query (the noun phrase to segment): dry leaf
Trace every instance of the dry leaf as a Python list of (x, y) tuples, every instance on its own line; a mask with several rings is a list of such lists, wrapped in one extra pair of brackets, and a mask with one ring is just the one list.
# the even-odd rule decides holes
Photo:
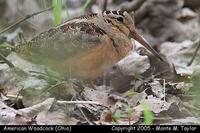
[[(172, 103), (167, 103), (166, 101), (162, 100), (159, 98), (154, 97), (151, 95), (149, 96), (147, 96), (146, 99), (143, 99), (145, 103), (146, 102), (149, 106), (151, 111), (153, 111), (155, 113), (160, 113), (161, 111), (168, 110), (171, 104)], [(134, 108), (136, 110), (142, 110), (144, 109), (140, 106), (142, 105), (139, 105)]]
[(63, 111), (59, 109), (58, 110), (51, 112), (53, 111), (46, 111), (40, 112), (37, 116), (36, 121), (38, 125), (76, 125), (78, 121), (77, 119), (72, 116), (68, 115)]
[(1, 101), (0, 102), (0, 125), (23, 125), (27, 124), (28, 119), (22, 115), (22, 113), (6, 105)]
[(199, 59), (200, 54), (200, 50), (199, 50), (195, 59), (192, 65), (190, 66), (188, 66), (188, 64), (190, 61), (193, 55), (195, 50), (196, 50), (199, 40), (196, 40), (195, 43), (189, 40), (187, 40), (180, 43), (175, 43), (167, 42), (162, 44), (159, 49), (160, 49), (160, 52), (165, 55), (170, 63), (173, 64), (177, 73), (177, 74), (184, 75), (192, 75), (192, 74), (195, 70), (199, 70), (200, 68), (200, 57)]
[(39, 113), (46, 110), (46, 111), (50, 109), (55, 100), (54, 98), (49, 98), (47, 99), (41, 103), (34, 105), (33, 106), (21, 109), (17, 110), (20, 112), (25, 116), (32, 117), (36, 116), (37, 114), (38, 116), (38, 112)]

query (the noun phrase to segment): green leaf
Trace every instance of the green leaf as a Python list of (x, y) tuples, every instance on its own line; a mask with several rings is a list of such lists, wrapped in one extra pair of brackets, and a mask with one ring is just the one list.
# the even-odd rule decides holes
[(61, 18), (62, 4), (62, 0), (52, 0), (52, 4), (54, 8), (53, 8), (54, 22), (55, 25), (59, 25), (61, 22)]
[(134, 109), (130, 107), (128, 107), (127, 110), (128, 115), (130, 116), (134, 111)]
[(113, 116), (113, 117), (115, 120), (114, 124), (117, 125), (119, 125), (119, 120), (122, 116), (120, 112), (118, 111), (116, 111)]
[(118, 111), (116, 111), (113, 116), (113, 118), (117, 121), (122, 117), (121, 113)]
[(152, 125), (154, 116), (153, 115), (153, 114), (150, 110), (150, 108), (148, 104), (143, 100), (141, 101), (141, 105), (143, 109), (144, 117), (144, 121), (145, 125)]

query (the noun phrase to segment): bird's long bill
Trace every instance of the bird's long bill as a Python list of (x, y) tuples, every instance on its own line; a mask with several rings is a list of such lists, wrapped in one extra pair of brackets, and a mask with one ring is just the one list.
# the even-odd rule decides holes
[(149, 44), (144, 40), (140, 34), (135, 31), (137, 30), (135, 30), (131, 33), (131, 37), (133, 38), (141, 44), (146, 48), (157, 57), (162, 61), (164, 61), (164, 59), (149, 45), (151, 44)]

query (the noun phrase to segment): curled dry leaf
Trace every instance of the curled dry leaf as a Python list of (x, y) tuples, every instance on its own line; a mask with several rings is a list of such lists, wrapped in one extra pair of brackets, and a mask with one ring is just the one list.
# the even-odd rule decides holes
[(45, 111), (49, 110), (54, 102), (55, 99), (53, 98), (49, 98), (47, 99), (41, 103), (34, 105), (30, 107), (24, 108), (17, 111), (21, 112), (24, 116), (32, 117), (38, 115), (38, 113), (43, 112), (41, 111), (47, 110)]
[(159, 49), (160, 49), (160, 52), (165, 55), (168, 61), (172, 64), (173, 64), (177, 73), (177, 74), (184, 75), (192, 75), (192, 74), (195, 70), (199, 70), (200, 66), (200, 57), (199, 59), (200, 54), (200, 50), (199, 50), (195, 59), (191, 66), (188, 66), (188, 64), (190, 61), (197, 47), (199, 40), (199, 39), (194, 42), (193, 42), (189, 40), (184, 41), (180, 43), (175, 43), (167, 42), (162, 44)]
[(1, 101), (0, 102), (0, 125), (23, 125), (27, 124), (28, 119), (24, 116), (23, 117), (22, 113), (6, 105)]

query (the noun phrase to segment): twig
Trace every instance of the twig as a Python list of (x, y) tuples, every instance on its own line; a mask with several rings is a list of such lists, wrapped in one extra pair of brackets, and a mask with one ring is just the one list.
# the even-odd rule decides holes
[(0, 57), (10, 68), (14, 68), (15, 66), (8, 60), (0, 53)]
[(194, 42), (194, 44), (198, 43), (198, 46), (195, 51), (193, 55), (191, 60), (190, 61), (187, 65), (190, 66), (193, 62), (195, 58), (200, 47), (200, 39), (198, 39), (198, 40)]
[(22, 99), (23, 99), (23, 96), (19, 96), (17, 93), (17, 95), (7, 94), (6, 96), (9, 98)]
[(99, 105), (106, 106), (101, 104), (101, 103), (93, 101), (60, 101), (60, 100), (56, 102), (59, 104), (90, 104)]
[[(78, 105), (77, 107), (85, 119), (89, 124), (89, 125), (93, 125), (93, 124), (87, 117), (83, 111)], [(71, 99), (73, 100), (73, 98), (76, 102), (78, 100), (74, 97), (77, 97), (75, 96)]]
[(36, 13), (26, 15), (23, 19), (19, 20), (15, 23), (11, 25), (4, 29), (5, 30), (0, 31), (0, 35), (1, 34), (9, 30), (23, 22), (28, 19), (39, 14), (40, 14), (53, 8), (54, 7), (50, 7), (46, 9), (38, 12), (34, 12)]
[(85, 119), (89, 124), (89, 125), (93, 125), (91, 121), (90, 123), (90, 121), (87, 117), (79, 106), (77, 106), (79, 110)]
[(165, 79), (163, 79), (163, 85), (164, 97), (164, 101), (166, 101), (166, 91), (165, 93), (166, 89), (166, 86)]
[[(90, 121), (82, 110), (78, 105), (77, 107), (85, 119), (89, 124), (89, 125), (93, 125), (92, 121), (91, 123)], [(73, 96), (72, 101), (74, 99), (76, 102), (77, 100), (75, 97), (77, 96)]]
[[(174, 119), (170, 117), (154, 117), (154, 120), (162, 120), (166, 121), (169, 120), (167, 121), (172, 120)], [(139, 118), (143, 119), (146, 118), (142, 116)]]

